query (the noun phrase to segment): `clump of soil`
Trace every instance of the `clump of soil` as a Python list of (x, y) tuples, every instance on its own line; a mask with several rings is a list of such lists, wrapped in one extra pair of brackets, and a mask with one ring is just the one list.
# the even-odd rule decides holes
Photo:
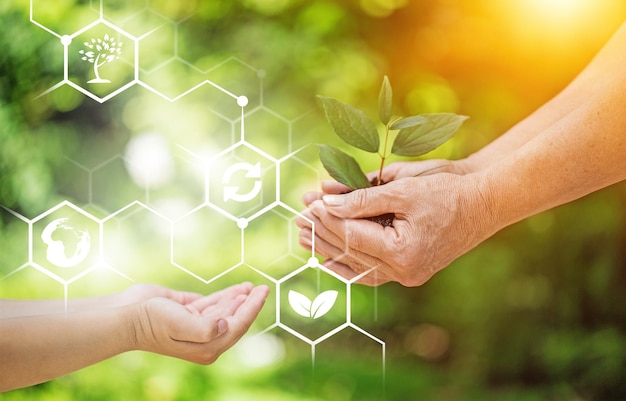
[(393, 227), (393, 222), (395, 218), (395, 214), (393, 213), (387, 213), (382, 215), (371, 217), (369, 217), (366, 219), (380, 224), (384, 227)]
[[(393, 222), (395, 218), (395, 213), (387, 213), (385, 214), (366, 218), (366, 219), (380, 224), (384, 227), (393, 227)], [(379, 183), (377, 178), (374, 178), (370, 181), (373, 186), (382, 185), (386, 183), (384, 180)]]

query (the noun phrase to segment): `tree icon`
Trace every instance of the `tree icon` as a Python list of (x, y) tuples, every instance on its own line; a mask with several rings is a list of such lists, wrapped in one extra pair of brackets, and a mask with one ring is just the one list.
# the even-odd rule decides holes
[(88, 83), (110, 83), (110, 80), (101, 78), (99, 74), (99, 68), (105, 64), (118, 59), (121, 53), (122, 42), (117, 42), (115, 38), (105, 34), (104, 39), (96, 38), (98, 39), (92, 38), (90, 42), (84, 42), (84, 45), (88, 48), (78, 51), (82, 56), (82, 60), (87, 61), (93, 64), (93, 69), (95, 77), (94, 79), (88, 81)]

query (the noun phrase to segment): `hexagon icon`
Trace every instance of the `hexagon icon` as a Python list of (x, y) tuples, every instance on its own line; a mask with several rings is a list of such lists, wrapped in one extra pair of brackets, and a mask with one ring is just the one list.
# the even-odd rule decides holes
[(320, 267), (311, 267), (307, 266), (298, 270), (279, 283), (280, 297), (280, 321), (281, 327), (306, 341), (314, 341), (347, 323), (347, 289), (346, 284)]
[(262, 151), (246, 142), (236, 144), (220, 153), (208, 163), (208, 202), (222, 210), (234, 219), (247, 218), (276, 202), (277, 198), (276, 194), (277, 178), (276, 160)]
[(209, 282), (242, 263), (242, 233), (236, 222), (225, 216), (219, 211), (207, 206), (201, 206), (173, 223), (172, 236), (172, 263), (180, 269), (205, 282)]
[(69, 36), (62, 37), (61, 41), (67, 48), (67, 56), (68, 84), (83, 93), (101, 102), (128, 88), (136, 83), (136, 56), (137, 39), (116, 26), (105, 20), (99, 20)]
[(312, 256), (310, 252), (299, 246), (298, 239), (299, 230), (295, 224), (296, 214), (282, 206), (277, 205), (249, 222), (244, 232), (244, 261), (249, 265), (276, 279), (283, 277), (304, 264)]
[(32, 250), (32, 265), (61, 283), (67, 283), (76, 278), (86, 274), (100, 262), (100, 221), (92, 215), (69, 202), (65, 201), (32, 220), (32, 234), (30, 239)]

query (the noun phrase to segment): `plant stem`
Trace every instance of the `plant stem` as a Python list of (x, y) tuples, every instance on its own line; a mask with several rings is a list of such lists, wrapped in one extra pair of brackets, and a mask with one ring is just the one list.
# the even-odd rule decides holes
[(385, 139), (383, 148), (383, 152), (381, 155), (381, 162), (380, 166), (376, 186), (381, 185), (382, 181), (382, 174), (386, 158), (387, 152), (387, 147), (389, 135), (389, 124), (387, 124), (385, 128), (386, 128)]

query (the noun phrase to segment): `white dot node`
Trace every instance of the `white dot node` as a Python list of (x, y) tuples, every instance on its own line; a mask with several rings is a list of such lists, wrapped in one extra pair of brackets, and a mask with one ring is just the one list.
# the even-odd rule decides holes
[(237, 224), (240, 229), (244, 229), (247, 228), (248, 224), (248, 220), (244, 218), (240, 218), (237, 222)]
[(248, 98), (245, 96), (241, 96), (237, 98), (237, 104), (241, 107), (245, 107), (248, 103)]
[(319, 267), (320, 264), (318, 258), (314, 257), (312, 257), (308, 259), (308, 265), (311, 267)]
[(68, 35), (63, 35), (60, 40), (61, 40), (61, 44), (64, 46), (68, 46), (71, 44), (72, 40), (72, 38)]
[(265, 70), (260, 70), (257, 72), (257, 76), (260, 78), (264, 78), (266, 75), (266, 74)]

